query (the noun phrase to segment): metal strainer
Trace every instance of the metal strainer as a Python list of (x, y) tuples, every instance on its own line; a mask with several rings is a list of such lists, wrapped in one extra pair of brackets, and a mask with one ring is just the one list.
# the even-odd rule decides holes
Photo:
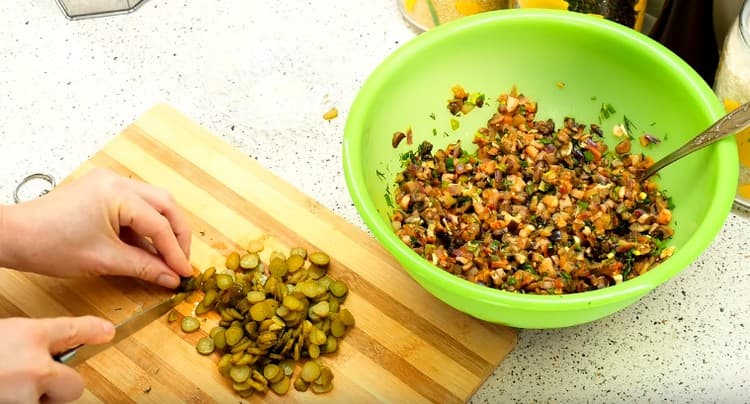
[(147, 0), (56, 0), (61, 9), (67, 18), (73, 20), (111, 15), (129, 13), (134, 11)]

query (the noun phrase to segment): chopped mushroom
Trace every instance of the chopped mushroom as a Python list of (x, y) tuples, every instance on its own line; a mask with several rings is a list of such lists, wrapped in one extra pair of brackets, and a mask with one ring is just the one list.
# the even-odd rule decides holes
[[(621, 283), (644, 273), (673, 254), (675, 248), (665, 246), (674, 232), (671, 227), (671, 201), (652, 179), (641, 182), (636, 177), (654, 162), (646, 156), (629, 153), (630, 141), (625, 137), (614, 153), (599, 139), (598, 126), (590, 130), (568, 117), (558, 130), (551, 120), (535, 120), (537, 104), (515, 91), (500, 96), (497, 111), (472, 139), (477, 151), (471, 152), (456, 141), (441, 150), (424, 141), (417, 153), (410, 153), (396, 179), (397, 189), (393, 199), (399, 202), (391, 216), (394, 230), (400, 239), (424, 258), (448, 272), (472, 282), (507, 291), (541, 294), (558, 294), (588, 291)], [(455, 101), (466, 95), (454, 87)], [(624, 127), (618, 125), (622, 136), (627, 134)]]

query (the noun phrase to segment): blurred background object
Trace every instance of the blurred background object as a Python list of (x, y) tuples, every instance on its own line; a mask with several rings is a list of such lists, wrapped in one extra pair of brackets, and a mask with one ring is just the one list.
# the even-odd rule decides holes
[[(732, 24), (727, 30), (721, 51), (719, 63), (714, 84), (714, 89), (719, 99), (723, 101), (727, 110), (733, 110), (743, 103), (750, 102), (750, 0), (745, 0), (740, 13), (734, 16)], [(736, 135), (736, 139), (740, 160), (740, 179), (736, 201), (740, 205), (750, 208), (750, 156), (750, 128)]]
[(73, 20), (87, 18), (118, 14), (128, 13), (135, 10), (147, 0), (56, 0), (66, 17)]
[(713, 82), (718, 60), (718, 49), (713, 20), (713, 0), (664, 0), (660, 13), (648, 35), (673, 51), (697, 71), (710, 86)]
[(399, 8), (406, 19), (417, 28), (423, 31), (456, 19), (465, 16), (476, 14), (482, 12), (504, 9), (509, 7), (510, 0), (398, 0)]
[(743, 0), (396, 0), (405, 19), (421, 32), (461, 17), (489, 11), (511, 8), (547, 8), (573, 11), (597, 15), (630, 27), (651, 37), (666, 46), (683, 59), (700, 74), (707, 84), (712, 86), (719, 58), (719, 50), (732, 23), (737, 17)]
[[(728, 32), (729, 28), (737, 18), (743, 3), (743, 0), (714, 0), (713, 9), (713, 19), (715, 30), (717, 45), (721, 47)], [(661, 0), (662, 3), (665, 0)]]
[(514, 0), (515, 6), (521, 8), (549, 8), (566, 10), (598, 15), (635, 29), (641, 32), (648, 0)]

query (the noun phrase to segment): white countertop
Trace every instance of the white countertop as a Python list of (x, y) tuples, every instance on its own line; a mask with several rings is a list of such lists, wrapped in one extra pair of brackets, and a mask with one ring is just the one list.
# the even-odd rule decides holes
[[(0, 9), (0, 203), (11, 203), (14, 184), (31, 172), (46, 172), (61, 180), (152, 104), (168, 102), (348, 220), (364, 228), (346, 190), (341, 170), (341, 138), (348, 108), (365, 78), (388, 54), (416, 34), (402, 20), (394, 0), (311, 1), (185, 0), (150, 0), (134, 14), (73, 22), (66, 20), (52, 0), (5, 1)], [(750, 401), (750, 286), (747, 269), (750, 256), (750, 215), (735, 209), (713, 245), (680, 275), (625, 310), (591, 324), (560, 330), (520, 331), (518, 345), (475, 396), (473, 402), (588, 401)], [(326, 124), (320, 116), (331, 106), (339, 107), (340, 117)]]

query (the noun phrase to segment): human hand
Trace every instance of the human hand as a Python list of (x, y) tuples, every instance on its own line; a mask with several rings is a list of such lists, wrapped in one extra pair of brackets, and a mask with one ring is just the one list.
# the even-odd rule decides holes
[(0, 349), (0, 403), (58, 403), (76, 400), (82, 395), (84, 384), (82, 377), (72, 368), (54, 361), (51, 355), (61, 352), (81, 344), (100, 344), (110, 341), (116, 332), (112, 323), (97, 317), (85, 316), (81, 317), (65, 317), (41, 319), (15, 318), (0, 319), (0, 333), (2, 340)]
[(178, 286), (180, 276), (192, 276), (192, 270), (188, 260), (191, 240), (191, 234), (188, 224), (172, 198), (167, 192), (147, 184), (116, 175), (111, 171), (97, 169), (35, 200), (12, 206), (0, 206), (0, 265), (22, 270), (62, 277), (89, 275), (117, 275), (137, 277), (170, 288)]

